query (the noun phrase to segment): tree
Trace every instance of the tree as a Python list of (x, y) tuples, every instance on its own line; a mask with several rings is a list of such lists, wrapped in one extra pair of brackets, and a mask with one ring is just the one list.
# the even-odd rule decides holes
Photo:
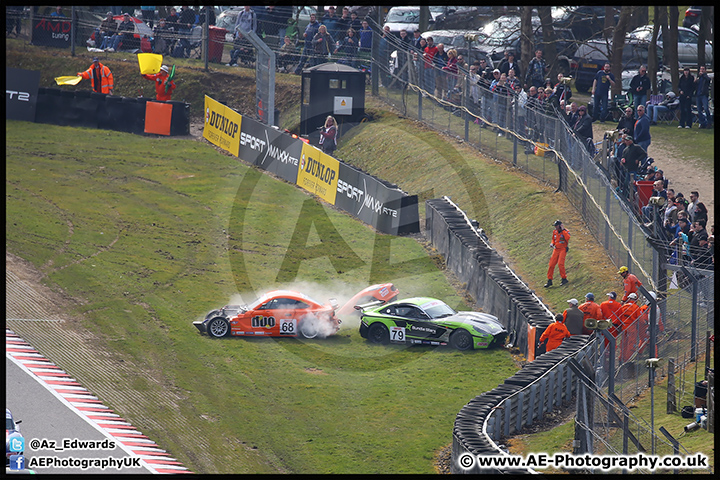
[(550, 68), (548, 74), (550, 79), (552, 79), (554, 84), (558, 71), (556, 41), (556, 36), (552, 22), (552, 12), (550, 6), (539, 6), (537, 9), (541, 24), (543, 40), (545, 47), (544, 52), (544, 56)]
[(618, 22), (612, 37), (612, 46), (610, 62), (611, 66), (611, 71), (617, 80), (611, 91), (613, 96), (620, 94), (622, 91), (622, 81), (621, 83), (623, 64), (623, 52), (625, 44), (625, 39), (630, 18), (634, 7), (624, 5), (621, 9)]
[(698, 41), (698, 70), (701, 65), (706, 65), (706, 60), (705, 43), (712, 32), (710, 24), (710, 20), (713, 14), (713, 7), (709, 5), (706, 5), (701, 7), (701, 12)]
[(668, 27), (663, 33), (663, 42), (664, 64), (670, 66), (671, 77), (674, 91), (679, 87), (679, 82), (680, 74), (678, 60), (678, 28), (679, 10), (677, 5), (668, 7)]
[(531, 60), (534, 55), (533, 48), (532, 13), (532, 7), (528, 6), (522, 6), (520, 9), (520, 25), (521, 33), (520, 38), (521, 40), (520, 45), (521, 49), (520, 56), (520, 63), (526, 75), (528, 71), (528, 66)]
[(419, 16), (419, 31), (423, 32), (428, 30), (429, 23), (430, 17), (431, 19), (430, 12), (428, 4), (420, 7)]

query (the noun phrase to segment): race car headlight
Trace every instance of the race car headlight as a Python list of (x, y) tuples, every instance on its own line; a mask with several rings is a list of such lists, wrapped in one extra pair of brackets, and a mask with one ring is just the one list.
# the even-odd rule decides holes
[(477, 326), (473, 326), (473, 329), (478, 333), (484, 336), (489, 334), (484, 330)]

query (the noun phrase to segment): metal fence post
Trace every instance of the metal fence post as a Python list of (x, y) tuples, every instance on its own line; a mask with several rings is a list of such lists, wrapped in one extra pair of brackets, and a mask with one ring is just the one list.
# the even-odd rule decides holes
[(675, 358), (668, 358), (668, 373), (667, 396), (667, 402), (666, 413), (671, 414), (676, 411), (676, 402), (675, 379)]

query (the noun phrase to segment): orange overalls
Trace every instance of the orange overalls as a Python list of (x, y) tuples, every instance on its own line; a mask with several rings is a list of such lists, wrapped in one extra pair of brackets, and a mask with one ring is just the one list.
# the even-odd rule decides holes
[(592, 301), (587, 301), (578, 307), (584, 314), (583, 321), (583, 334), (591, 334), (592, 330), (585, 327), (585, 322), (588, 318), (592, 318), (596, 320), (603, 320), (601, 307), (596, 302)]
[[(642, 313), (638, 324), (641, 348), (640, 353), (644, 352), (645, 349), (649, 340), (649, 330), (650, 320), (649, 315), (650, 313), (648, 304), (639, 307)], [(664, 325), (662, 321), (660, 310), (656, 306), (656, 311), (658, 332), (664, 332)], [(657, 344), (655, 347), (655, 355), (657, 358)]]
[(638, 291), (637, 286), (642, 284), (636, 276), (628, 273), (628, 275), (623, 279), (624, 295), (622, 299), (622, 303), (626, 301), (630, 293), (637, 293)]
[(99, 70), (97, 76), (100, 81), (100, 85), (96, 85), (96, 79), (94, 73), (93, 75), (94, 64), (90, 66), (87, 70), (77, 74), (84, 79), (90, 79), (92, 83), (92, 89), (96, 92), (106, 94), (110, 94), (114, 87), (113, 76), (109, 68), (101, 63), (99, 61), (97, 67)]
[(549, 264), (547, 276), (549, 280), (553, 279), (554, 270), (556, 265), (558, 265), (561, 278), (566, 279), (565, 259), (570, 238), (569, 231), (563, 228), (559, 233), (556, 227), (553, 231), (551, 245), (553, 248), (553, 252)]
[(558, 322), (556, 321), (548, 326), (548, 328), (544, 331), (539, 340), (541, 343), (547, 339), (546, 352), (549, 352), (561, 345), (562, 341), (566, 338), (570, 338), (571, 335), (564, 323)]
[(640, 308), (632, 299), (623, 305), (619, 315), (623, 325), (621, 347), (620, 358), (620, 362), (624, 362), (630, 359), (639, 346), (639, 331), (637, 319), (639, 318), (642, 312)]
[(161, 71), (155, 74), (142, 74), (143, 77), (154, 82), (156, 91), (156, 99), (160, 101), (170, 101), (171, 99), (172, 93), (176, 86), (174, 82), (170, 80), (169, 82), (170, 88), (166, 90), (166, 84), (168, 81), (168, 75), (165, 71)]
[[(621, 322), (619, 316), (620, 311), (622, 308), (622, 304), (613, 299), (608, 299), (608, 300), (600, 304), (601, 311), (603, 318), (609, 320), (612, 324), (608, 330), (615, 338), (620, 331), (616, 325), (620, 325)], [(606, 347), (609, 342), (606, 338), (605, 343)]]

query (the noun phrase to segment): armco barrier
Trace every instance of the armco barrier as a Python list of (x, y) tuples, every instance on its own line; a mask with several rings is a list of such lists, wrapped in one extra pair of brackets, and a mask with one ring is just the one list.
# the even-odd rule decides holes
[(480, 468), (477, 461), (468, 468), (463, 468), (458, 461), (463, 454), (489, 456), (507, 455), (500, 441), (541, 419), (545, 413), (569, 403), (577, 387), (577, 380), (567, 364), (571, 358), (580, 361), (589, 355), (595, 343), (587, 341), (592, 337), (583, 335), (577, 335), (567, 339), (557, 348), (540, 356), (493, 390), (480, 394), (465, 405), (458, 414), (454, 423), (451, 460), (451, 473), (475, 474), (480, 473), (493, 474), (536, 473), (528, 468)]
[(432, 244), (445, 258), (448, 268), (454, 272), (462, 282), (466, 283), (468, 292), (485, 312), (495, 315), (509, 331), (508, 342), (517, 347), (530, 361), (535, 357), (537, 340), (542, 332), (553, 320), (553, 314), (531, 290), (523, 283), (498, 254), (482, 237), (471, 224), (466, 215), (447, 197), (426, 201), (426, 235)]
[(276, 128), (267, 126), (247, 116), (243, 116), (206, 95), (205, 100), (205, 119), (203, 138), (247, 162), (270, 172), (306, 190), (332, 205), (345, 211), (381, 232), (394, 235), (399, 235), (419, 232), (418, 195), (408, 195), (395, 185), (363, 172)]

